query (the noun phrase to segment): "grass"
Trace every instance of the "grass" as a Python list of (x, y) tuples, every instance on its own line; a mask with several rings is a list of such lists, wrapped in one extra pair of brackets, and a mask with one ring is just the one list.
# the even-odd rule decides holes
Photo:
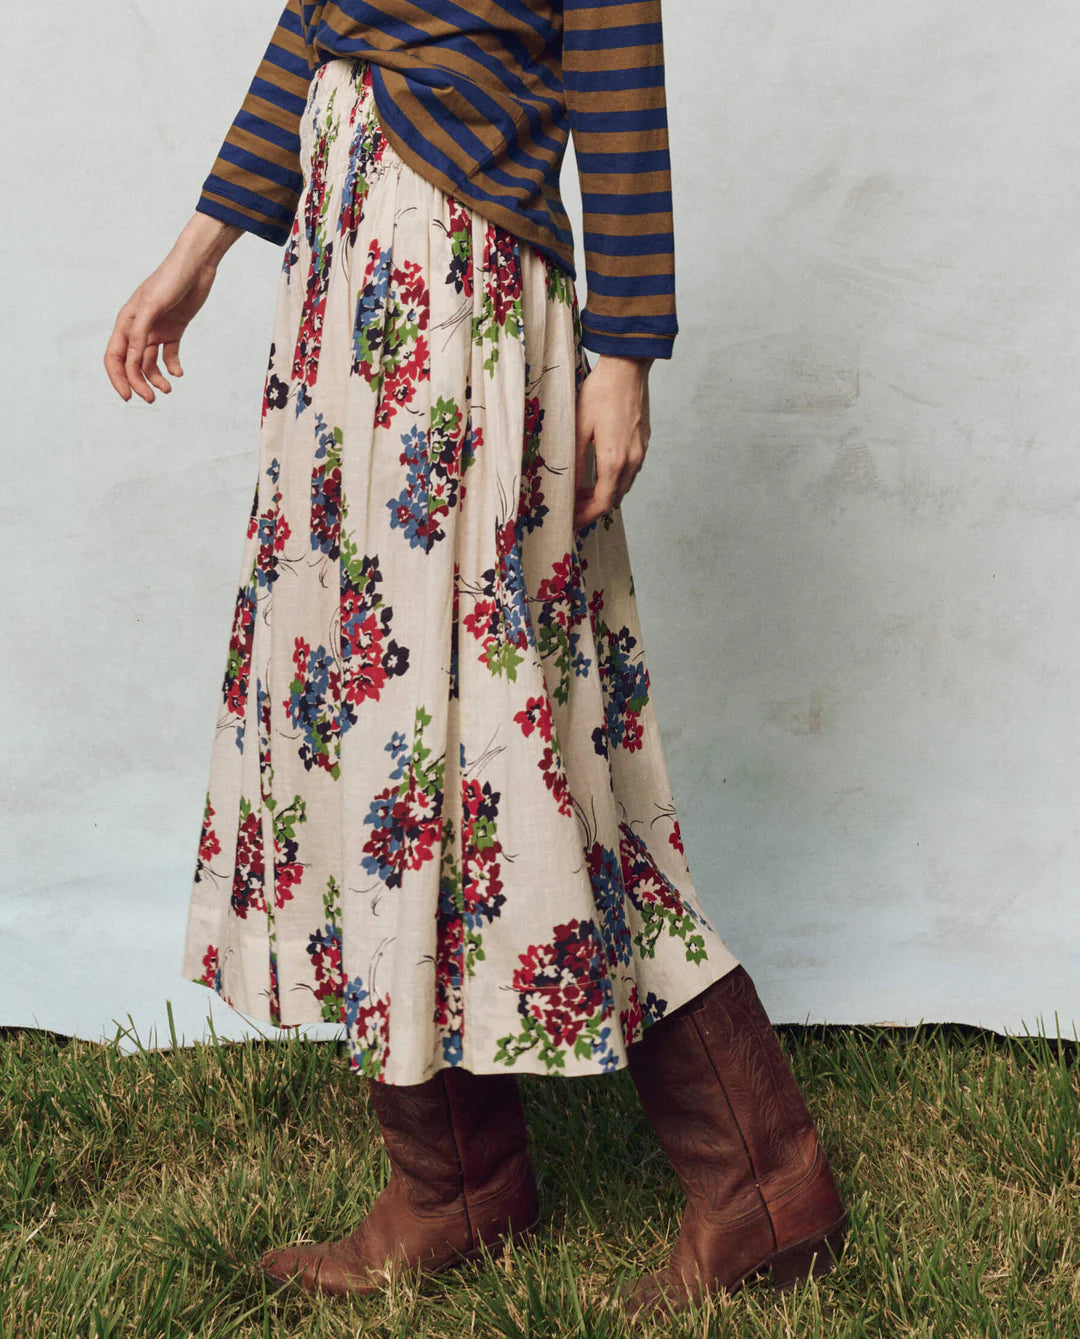
[[(269, 1246), (351, 1232), (388, 1171), (363, 1083), (351, 1074), (341, 1044), (259, 1040), (123, 1056), (119, 1049), (33, 1031), (0, 1031), (0, 1336), (7, 1339), (104, 1339), (166, 1336), (457, 1339), (463, 1337), (619, 1339), (629, 1328), (605, 1299), (619, 1279), (661, 1262), (678, 1233), (679, 1187), (641, 1111), (627, 1073), (571, 1080), (521, 1079), (545, 1218), (530, 1245), (365, 1300), (266, 1292), (257, 1261)], [(967, 1338), (1080, 1335), (1080, 1079), (1075, 1042), (1045, 1035), (1010, 1039), (955, 1025), (912, 1029), (782, 1027), (779, 1033), (826, 1143), (853, 1218), (847, 1249), (834, 1273), (781, 1298), (762, 1280), (673, 1321), (632, 1327), (643, 1336)]]

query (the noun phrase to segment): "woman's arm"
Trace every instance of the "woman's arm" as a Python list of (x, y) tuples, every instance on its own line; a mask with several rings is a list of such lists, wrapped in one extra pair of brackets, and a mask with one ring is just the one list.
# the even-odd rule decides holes
[(157, 363), (159, 346), (167, 371), (174, 376), (184, 375), (179, 359), (179, 342), (187, 326), (207, 298), (222, 257), (244, 230), (196, 212), (185, 226), (166, 258), (135, 290), (119, 312), (107, 345), (104, 362), (109, 380), (123, 400), (130, 400), (133, 392), (148, 403), (154, 403), (154, 386), (166, 394), (172, 389)]
[(670, 359), (677, 326), (675, 309), (674, 248), (664, 64), (660, 0), (563, 0), (563, 75), (567, 108), (581, 185), (588, 295), (582, 315), (583, 343), (597, 353)]
[(162, 264), (138, 286), (118, 313), (103, 361), (111, 384), (126, 402), (135, 394), (153, 404), (155, 387), (167, 394), (172, 388), (158, 364), (159, 347), (167, 372), (180, 377), (179, 341), (191, 319), (205, 302), (222, 256), (247, 231), (280, 245), (287, 240), (302, 188), (299, 154), (299, 126), (311, 78), (300, 0), (288, 0), (264, 55), (204, 185), (194, 213)]
[[(674, 277), (674, 243), (660, 0), (564, 0), (563, 74), (568, 114), (581, 186), (588, 296), (581, 314), (583, 344), (600, 355), (577, 396), (575, 527), (579, 529), (620, 504), (644, 462), (650, 435), (648, 372), (654, 358), (670, 359), (677, 328)], [(589, 440), (594, 446), (596, 477), (588, 488), (582, 482)]]
[[(600, 354), (595, 365), (580, 387), (576, 402), (575, 507), (573, 527), (581, 528), (619, 505), (644, 463), (650, 435), (648, 373), (652, 360), (618, 355)], [(583, 484), (587, 451), (590, 439), (594, 445), (595, 479), (589, 487)]]

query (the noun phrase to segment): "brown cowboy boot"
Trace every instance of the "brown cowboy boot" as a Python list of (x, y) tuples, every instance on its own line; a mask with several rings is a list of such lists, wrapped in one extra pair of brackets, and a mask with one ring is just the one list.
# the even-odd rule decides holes
[(651, 1315), (699, 1303), (707, 1292), (722, 1288), (733, 1294), (750, 1277), (769, 1268), (775, 1288), (785, 1290), (811, 1275), (825, 1274), (839, 1257), (848, 1217), (813, 1122), (749, 974), (739, 965), (685, 1005), (655, 1023), (628, 1050), (630, 1071), (646, 1112), (681, 1182), (687, 1201), (677, 1244), (665, 1268), (634, 1281), (620, 1296), (629, 1313)]
[(369, 1089), (392, 1170), (389, 1181), (358, 1228), (344, 1240), (276, 1249), (262, 1256), (261, 1268), (281, 1283), (296, 1279), (306, 1291), (369, 1295), (385, 1286), (393, 1269), (434, 1272), (480, 1255), (482, 1245), (493, 1247), (509, 1236), (524, 1237), (538, 1220), (537, 1192), (527, 1150), (525, 1119), (516, 1077), (509, 1075), (476, 1075), (459, 1068), (444, 1068), (420, 1085), (397, 1086), (371, 1081)]

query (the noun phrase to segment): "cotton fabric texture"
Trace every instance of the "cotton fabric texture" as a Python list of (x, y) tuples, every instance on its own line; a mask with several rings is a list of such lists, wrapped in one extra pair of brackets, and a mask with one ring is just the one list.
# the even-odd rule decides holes
[(619, 1069), (641, 1031), (738, 964), (702, 911), (687, 867), (657, 727), (620, 510), (573, 530), (576, 389), (587, 375), (574, 282), (551, 259), (445, 193), (400, 159), (380, 128), (367, 62), (349, 58), (326, 62), (313, 76), (301, 123), (302, 195), (283, 259), (261, 418), (259, 471), (246, 537), (192, 890), (182, 971), (250, 1018), (282, 1026), (342, 1021), (354, 1071), (382, 1082), (413, 1085), (454, 1064), (472, 1071), (583, 1075)]

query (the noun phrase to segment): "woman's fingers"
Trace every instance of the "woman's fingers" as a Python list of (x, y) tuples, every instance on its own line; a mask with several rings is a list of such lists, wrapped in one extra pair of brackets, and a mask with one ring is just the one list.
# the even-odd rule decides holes
[(122, 315), (118, 318), (107, 344), (104, 362), (109, 381), (123, 400), (129, 400), (132, 392), (125, 371), (125, 361), (127, 350), (127, 335), (121, 327)]
[[(576, 428), (577, 436), (577, 481), (574, 524), (575, 528), (583, 528), (613, 507), (617, 488), (617, 459), (607, 449), (607, 432), (603, 423), (594, 419), (589, 408), (589, 397), (579, 396), (579, 411)], [(583, 485), (585, 455), (590, 439), (594, 447), (595, 478), (591, 485)]]
[[(173, 388), (158, 364), (159, 341), (151, 339), (151, 321), (145, 315), (139, 316), (127, 306), (120, 314), (106, 348), (105, 367), (111, 383), (124, 400), (129, 400), (133, 391), (149, 403), (155, 402), (154, 387), (167, 394)], [(178, 354), (179, 338), (160, 344), (166, 366), (173, 375), (183, 375)]]
[(618, 454), (605, 450), (606, 440), (601, 430), (594, 441), (596, 464), (596, 478), (594, 484), (584, 495), (579, 492), (576, 500), (575, 527), (581, 528), (618, 505), (621, 473)]
[(588, 399), (578, 393), (575, 425), (575, 528), (587, 523), (580, 519), (592, 499), (593, 487), (585, 483), (586, 463), (588, 447), (593, 435), (592, 421), (588, 411)]
[(592, 487), (584, 490), (579, 486), (576, 494), (575, 528), (581, 528), (620, 505), (644, 463), (645, 451), (639, 436), (636, 432), (628, 444), (600, 421), (594, 435), (596, 478)]
[(125, 401), (130, 400), (132, 391), (148, 403), (155, 401), (155, 389), (167, 394), (173, 386), (158, 363), (161, 356), (167, 369), (174, 377), (184, 374), (179, 359), (179, 342), (188, 324), (204, 303), (212, 285), (216, 268), (200, 250), (189, 245), (177, 245), (149, 277), (141, 283), (121, 309), (106, 349), (105, 365), (111, 383)]
[(143, 373), (142, 363), (146, 350), (149, 322), (137, 320), (129, 331), (127, 351), (124, 364), (125, 374), (134, 392), (148, 403), (153, 403), (155, 399), (154, 392)]
[[(580, 528), (619, 506), (643, 465), (650, 432), (647, 377), (648, 364), (632, 358), (603, 356), (578, 388), (576, 419), (578, 471), (575, 505), (575, 528)], [(596, 476), (593, 485), (587, 488), (582, 485), (584, 443), (591, 433), (594, 446)]]
[(162, 345), (162, 354), (166, 369), (172, 376), (183, 376), (183, 370), (179, 358), (179, 339), (165, 341)]
[(158, 365), (158, 344), (151, 342), (147, 345), (142, 362), (142, 370), (145, 378), (154, 386), (166, 393), (171, 392), (172, 386), (166, 378)]

